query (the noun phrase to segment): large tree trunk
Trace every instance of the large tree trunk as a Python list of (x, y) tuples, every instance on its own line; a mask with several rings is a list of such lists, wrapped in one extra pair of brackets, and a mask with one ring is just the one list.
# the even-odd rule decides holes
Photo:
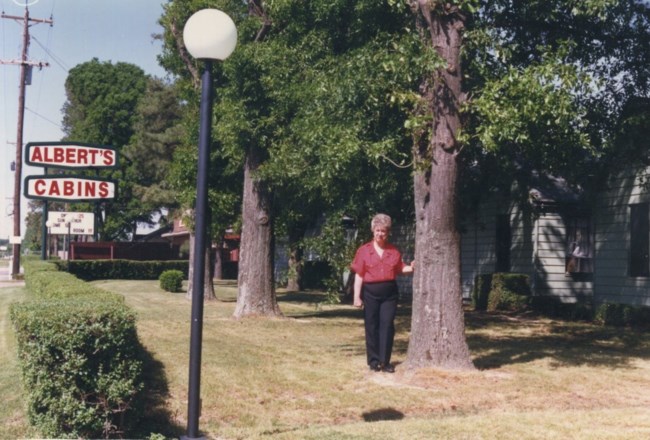
[[(210, 252), (210, 248), (206, 246), (206, 251), (204, 269), (204, 301), (217, 300), (213, 282), (213, 266), (211, 265)], [(190, 255), (188, 277), (188, 289), (185, 297), (189, 300), (192, 300), (193, 284), (194, 258), (195, 237), (193, 233), (190, 236)]]
[(255, 178), (254, 174), (260, 163), (260, 152), (254, 149), (247, 151), (244, 173), (244, 183), (242, 207), (242, 231), (241, 235), (237, 301), (234, 317), (239, 318), (250, 316), (282, 316), (281, 312), (277, 303), (274, 286), (274, 257), (270, 194), (261, 182)]
[(460, 126), (459, 107), (462, 99), (461, 90), (460, 51), (464, 18), (458, 11), (448, 10), (444, 13), (438, 10), (434, 14), (432, 2), (417, 1), (414, 9), (418, 15), (418, 22), (425, 44), (430, 44), (446, 62), (447, 68), (434, 72), (423, 83), (421, 92), (429, 107), (422, 110), (431, 112), (433, 117), (430, 136), (417, 140), (414, 150), (417, 166), (414, 178), (414, 189), (416, 217), (415, 270), (413, 284), (412, 326), (406, 362), (409, 368), (432, 367), (455, 369), (474, 369), (466, 341), (462, 303), (460, 264), (460, 237), (457, 226), (456, 200), (458, 171), (457, 155), (460, 150), (455, 138)]

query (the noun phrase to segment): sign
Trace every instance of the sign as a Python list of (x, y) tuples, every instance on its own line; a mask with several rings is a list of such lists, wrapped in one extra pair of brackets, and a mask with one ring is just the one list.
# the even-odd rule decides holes
[(116, 186), (115, 182), (109, 179), (83, 177), (43, 175), (45, 176), (29, 176), (25, 178), (24, 192), (25, 198), (62, 201), (98, 201), (116, 198)]
[(47, 222), (49, 234), (59, 234), (64, 235), (68, 234), (75, 235), (94, 235), (94, 214), (85, 212), (49, 212)]
[(10, 244), (21, 244), (22, 240), (21, 236), (12, 236), (8, 238), (10, 239), (9, 240)]
[(93, 168), (116, 168), (118, 165), (118, 157), (117, 152), (113, 147), (73, 142), (31, 142), (25, 145), (25, 160), (28, 165), (37, 166), (70, 169)]

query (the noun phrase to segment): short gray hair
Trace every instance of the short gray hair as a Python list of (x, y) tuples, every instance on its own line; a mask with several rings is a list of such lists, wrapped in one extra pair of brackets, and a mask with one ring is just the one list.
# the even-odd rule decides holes
[(384, 227), (390, 230), (392, 225), (392, 222), (391, 217), (385, 214), (377, 214), (372, 218), (371, 225), (371, 230), (373, 230), (377, 227)]

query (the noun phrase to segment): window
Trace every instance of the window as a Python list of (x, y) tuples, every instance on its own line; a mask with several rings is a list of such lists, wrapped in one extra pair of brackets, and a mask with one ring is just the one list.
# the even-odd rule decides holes
[(496, 259), (495, 272), (509, 272), (511, 268), (510, 257), (511, 246), (512, 242), (511, 231), (510, 218), (508, 214), (503, 215), (498, 215), (496, 219)]
[(650, 235), (649, 204), (647, 203), (635, 204), (630, 205), (630, 250), (629, 273), (630, 277), (646, 277), (650, 275)]
[(566, 222), (565, 269), (567, 275), (585, 273), (593, 273), (593, 256), (591, 226), (591, 219), (587, 216), (570, 217)]

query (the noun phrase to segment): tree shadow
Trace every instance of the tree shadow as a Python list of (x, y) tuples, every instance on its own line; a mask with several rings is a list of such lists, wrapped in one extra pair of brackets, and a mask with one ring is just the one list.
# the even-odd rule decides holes
[(404, 418), (404, 413), (401, 412), (393, 408), (384, 408), (366, 412), (362, 414), (364, 421), (368, 422), (389, 421), (393, 421), (400, 420)]
[[(598, 366), (612, 368), (634, 368), (631, 361), (635, 358), (650, 359), (649, 338), (645, 334), (628, 329), (601, 327), (586, 323), (540, 320), (533, 316), (510, 314), (491, 314), (472, 312), (466, 315), (466, 321), (469, 332), (467, 340), (471, 353), (479, 353), (473, 360), (475, 366), (482, 370), (499, 368), (504, 366), (530, 362), (541, 359), (550, 359), (552, 369), (567, 366)], [(491, 327), (503, 329), (496, 334), (474, 333), (470, 330), (487, 329)], [(531, 330), (525, 333), (517, 332), (523, 325)]]
[(312, 304), (316, 305), (325, 302), (327, 299), (327, 295), (321, 292), (299, 291), (291, 291), (293, 292), (279, 293), (277, 295), (277, 302), (287, 302)]
[(142, 399), (143, 414), (136, 427), (129, 435), (134, 438), (148, 438), (153, 434), (161, 434), (166, 438), (179, 438), (184, 432), (184, 427), (174, 422), (176, 418), (170, 411), (167, 405), (169, 397), (169, 389), (164, 364), (158, 360), (143, 346), (141, 346), (141, 353), (143, 364), (144, 378), (143, 376), (144, 388)]

